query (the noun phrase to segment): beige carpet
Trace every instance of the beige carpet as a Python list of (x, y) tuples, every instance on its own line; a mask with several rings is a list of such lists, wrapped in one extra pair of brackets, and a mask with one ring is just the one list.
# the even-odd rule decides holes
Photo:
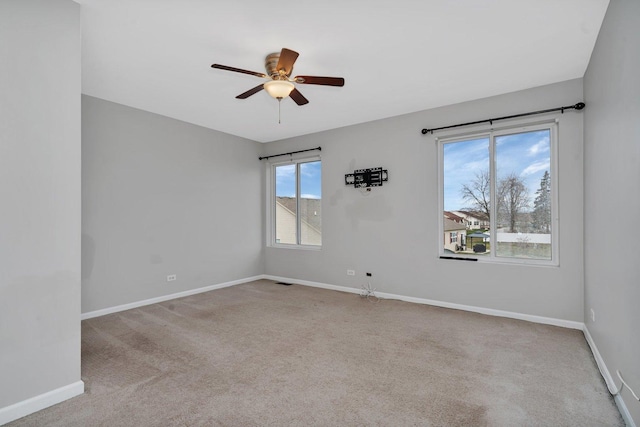
[(85, 394), (14, 422), (12, 426), (329, 426), (375, 425), (388, 426), (624, 426), (580, 331), (391, 300), (373, 303), (356, 295), (295, 285), (286, 287), (269, 281), (258, 281), (84, 321), (82, 325), (82, 378), (87, 389)]

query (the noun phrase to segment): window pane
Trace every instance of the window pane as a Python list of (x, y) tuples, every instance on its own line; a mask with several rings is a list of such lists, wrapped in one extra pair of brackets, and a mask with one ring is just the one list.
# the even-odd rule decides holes
[(506, 257), (529, 258), (551, 260), (551, 220), (550, 129), (495, 137), (495, 160), (497, 183), (496, 191), (497, 205), (496, 232), (496, 256)]
[(300, 190), (299, 211), (301, 223), (300, 226), (301, 239), (300, 243), (306, 245), (321, 245), (321, 161), (300, 163)]
[(297, 214), (296, 191), (296, 164), (289, 164), (291, 165), (276, 166), (275, 171), (275, 183), (276, 201), (275, 214), (276, 222), (275, 226), (276, 238), (275, 243), (297, 244)]
[(443, 173), (444, 234), (443, 238), (444, 252), (482, 255), (489, 254), (490, 249), (489, 234), (490, 205), (489, 152), (489, 137), (444, 144)]

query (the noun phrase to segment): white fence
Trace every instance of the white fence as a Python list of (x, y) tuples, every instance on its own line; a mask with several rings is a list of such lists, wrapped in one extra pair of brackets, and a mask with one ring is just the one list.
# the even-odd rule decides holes
[(551, 244), (551, 234), (521, 233), (510, 233), (496, 232), (496, 238), (498, 242), (513, 243), (528, 243), (547, 244)]

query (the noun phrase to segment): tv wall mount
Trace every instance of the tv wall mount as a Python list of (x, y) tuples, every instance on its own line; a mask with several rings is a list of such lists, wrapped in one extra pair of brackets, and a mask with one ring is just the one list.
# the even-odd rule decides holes
[(388, 171), (380, 167), (375, 168), (371, 168), (354, 170), (354, 173), (345, 175), (345, 185), (352, 185), (356, 188), (367, 188), (369, 192), (371, 187), (375, 187), (382, 186), (384, 182), (388, 181)]

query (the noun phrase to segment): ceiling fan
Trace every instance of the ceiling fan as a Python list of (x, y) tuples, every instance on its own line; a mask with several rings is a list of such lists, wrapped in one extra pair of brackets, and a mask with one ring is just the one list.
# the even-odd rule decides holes
[(272, 53), (266, 56), (265, 61), (266, 74), (213, 63), (210, 67), (225, 70), (252, 75), (269, 80), (237, 96), (236, 99), (245, 99), (255, 94), (264, 89), (274, 98), (280, 100), (290, 96), (297, 105), (304, 105), (309, 102), (298, 90), (293, 83), (334, 86), (344, 87), (344, 78), (338, 77), (300, 76), (290, 77), (293, 70), (293, 66), (299, 55), (300, 54), (290, 49), (284, 48), (280, 52)]

